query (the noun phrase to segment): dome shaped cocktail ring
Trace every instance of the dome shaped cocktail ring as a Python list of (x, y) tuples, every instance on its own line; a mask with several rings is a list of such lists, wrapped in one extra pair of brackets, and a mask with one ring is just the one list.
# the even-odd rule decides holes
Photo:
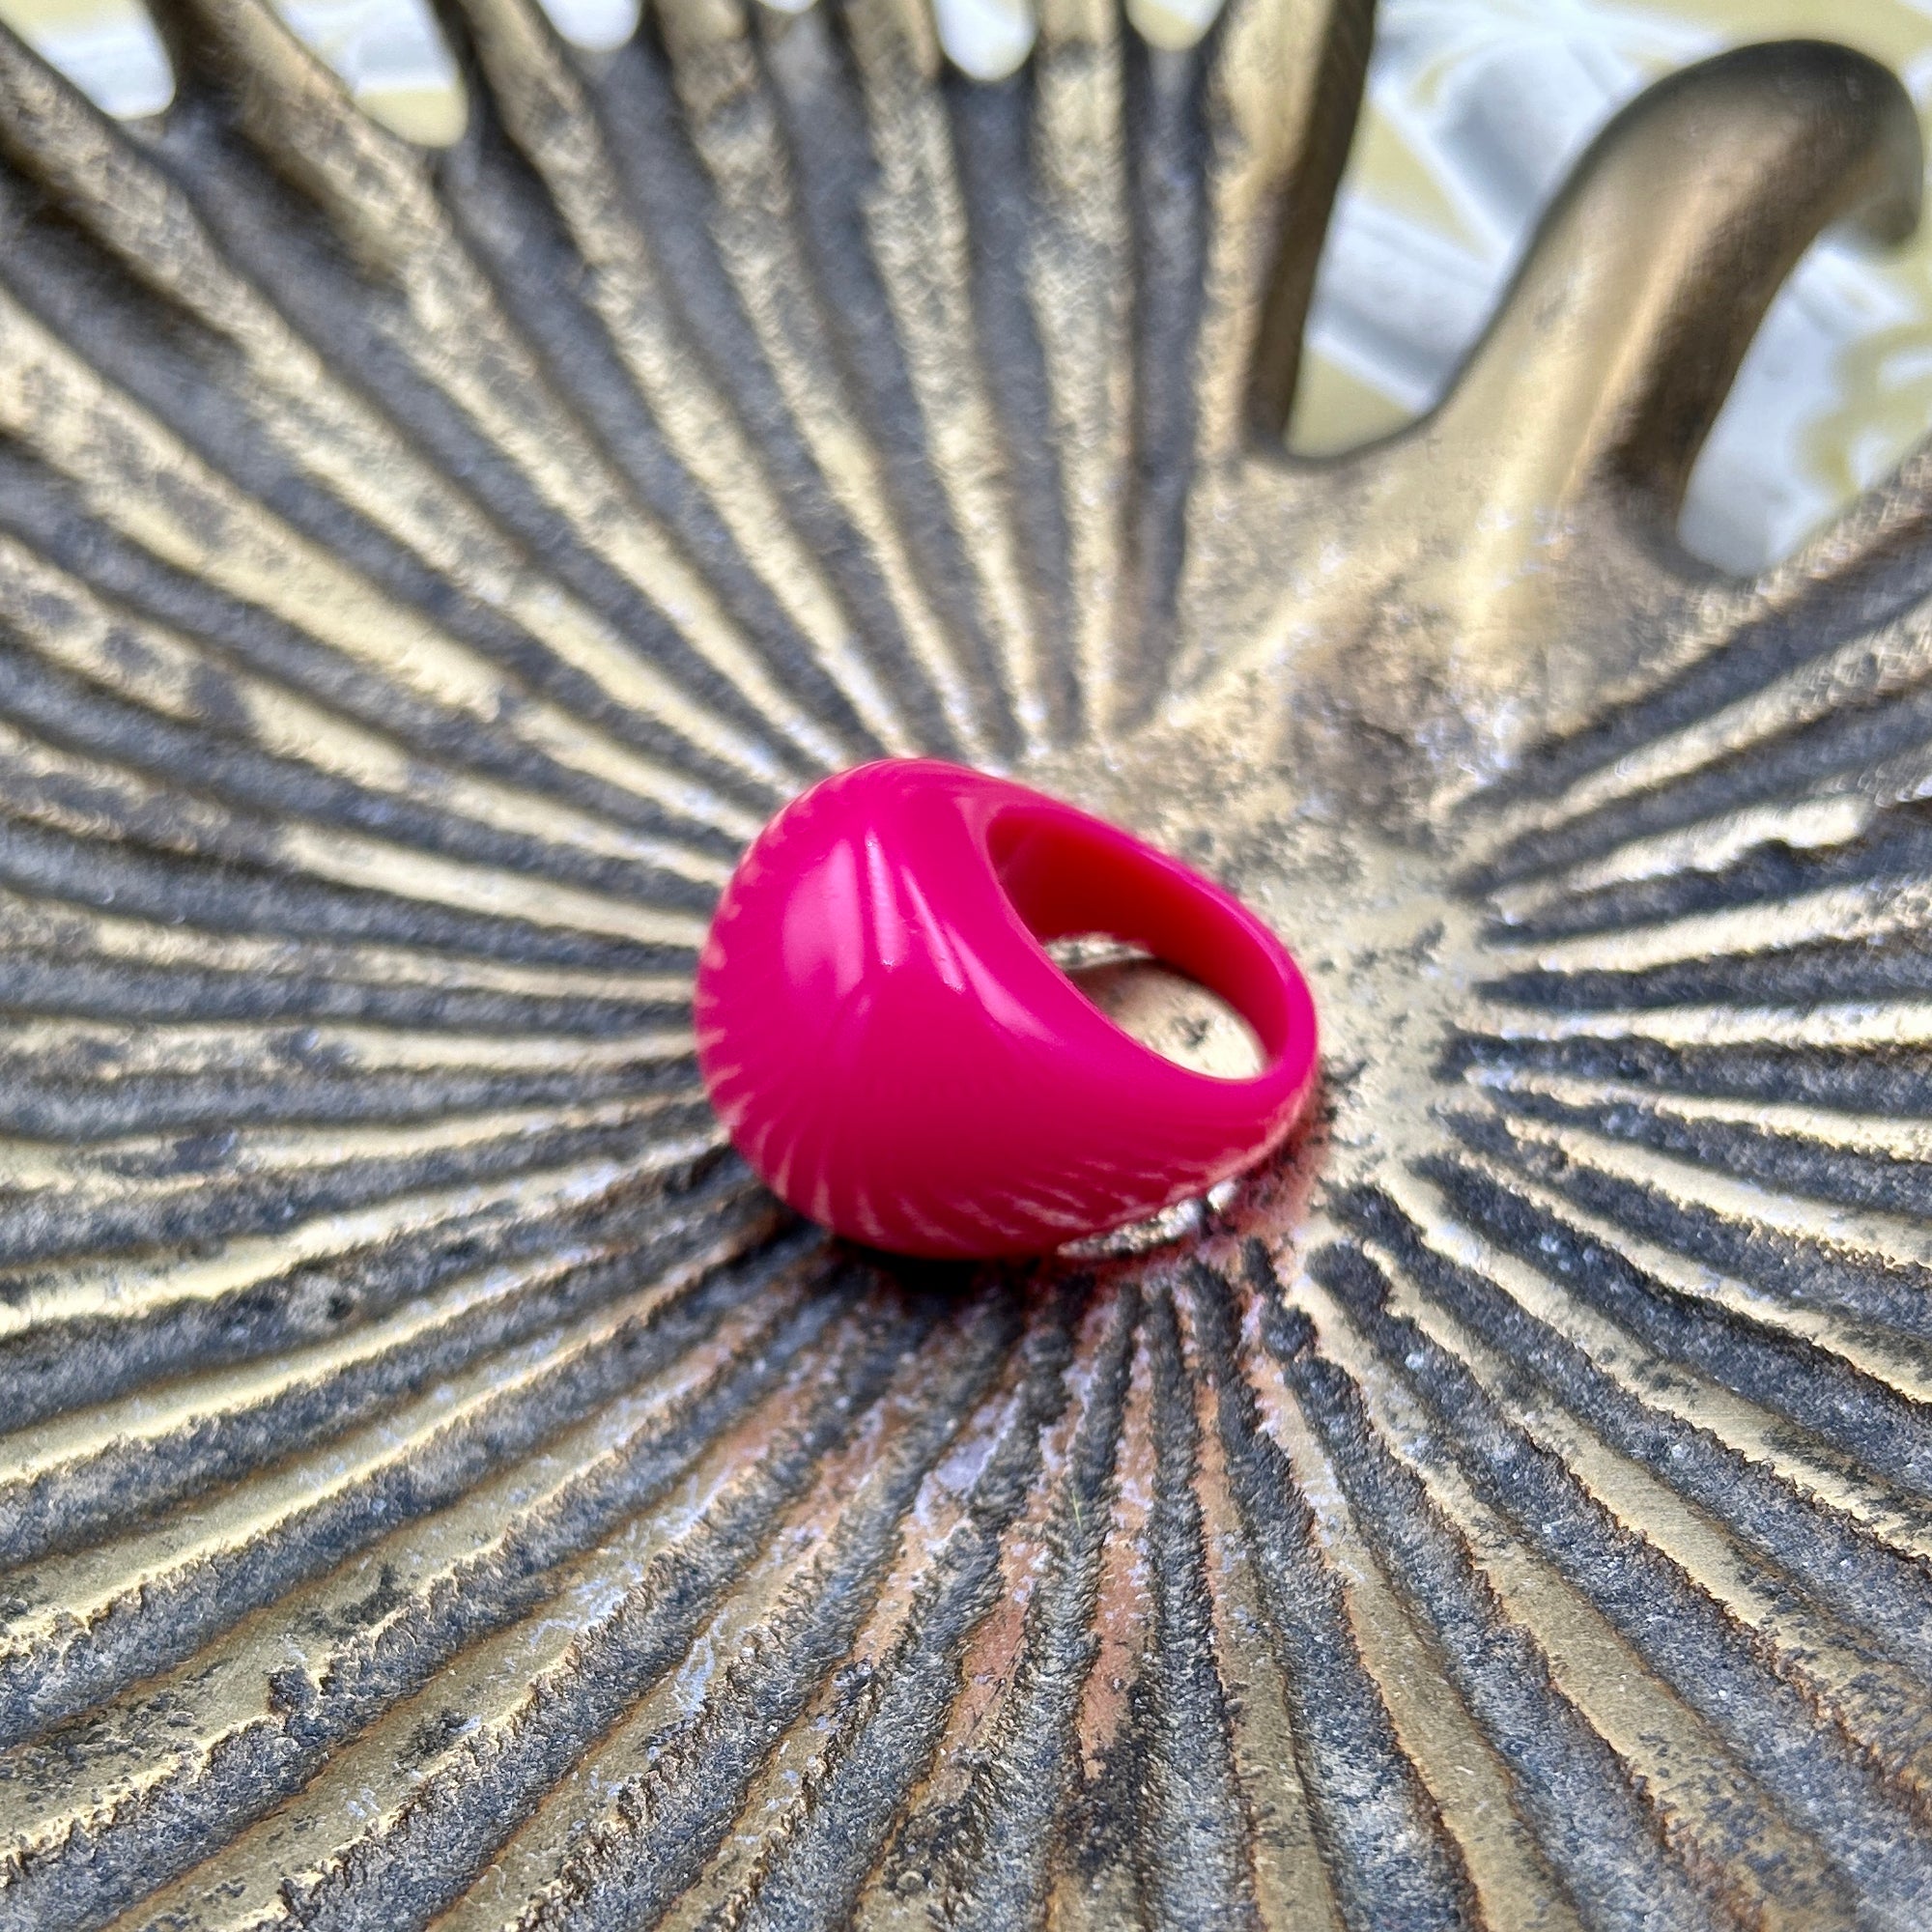
[[(825, 780), (777, 814), (745, 854), (724, 891), (701, 954), (694, 1007), (703, 1082), (734, 1143), (774, 1192), (806, 1215), (870, 1246), (936, 1258), (1028, 1254), (1120, 1226), (1208, 1189), (1276, 1146), (1298, 1120), (1313, 1087), (1318, 1049), (1314, 1005), (1300, 970), (1273, 933), (1226, 891), (1124, 831), (1021, 785), (937, 761), (910, 759), (872, 764)], [(1099, 932), (1134, 944), (1219, 995), (1250, 1024), (1266, 1058), (1255, 1076), (1231, 1080), (1185, 1068), (1133, 1038), (1096, 1008), (1047, 953), (1047, 941)]]

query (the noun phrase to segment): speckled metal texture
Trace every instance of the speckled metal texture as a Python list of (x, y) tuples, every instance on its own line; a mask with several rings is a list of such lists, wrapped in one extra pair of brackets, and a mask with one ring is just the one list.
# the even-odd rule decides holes
[[(788, 17), (725, 0), (665, 0), (613, 56), (573, 55), (528, 0), (451, 0), (469, 129), (431, 156), (367, 122), (259, 0), (175, 0), (162, 13), (181, 86), (163, 121), (114, 125), (8, 40), (0, 49), (0, 1929), (87, 1928), (1265, 1927), (1303, 1932), (1919, 1928), (1932, 1921), (1932, 461), (1755, 582), (1712, 578), (1672, 538), (1682, 482), (1763, 304), (1823, 223), (1909, 224), (1920, 162), (1903, 92), (1869, 62), (1816, 44), (1736, 53), (1646, 96), (1592, 150), (1449, 400), (1398, 440), (1322, 464), (1282, 452), (1301, 321), (1371, 34), (1364, 6), (1236, 0), (1197, 49), (1149, 49), (1098, 0), (1046, 0), (1029, 66), (994, 87), (948, 74), (916, 0), (846, 0)], [(1294, 946), (1317, 985), (1328, 1052), (1318, 1124), (1248, 1183), (1093, 1252), (975, 1273), (890, 1264), (785, 1220), (724, 1149), (696, 1082), (687, 1019), (694, 949), (740, 843), (814, 773), (910, 750), (1009, 768), (1160, 838), (1239, 890)], [(1116, 962), (1106, 997), (1139, 1033), (1206, 1054), (1211, 1030), (1184, 988)]]

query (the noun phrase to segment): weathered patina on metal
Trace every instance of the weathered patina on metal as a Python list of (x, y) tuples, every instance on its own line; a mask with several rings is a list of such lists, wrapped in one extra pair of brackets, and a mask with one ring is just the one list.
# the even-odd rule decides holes
[[(1236, 0), (1199, 49), (1150, 49), (1104, 0), (1046, 0), (1030, 65), (992, 87), (946, 71), (921, 0), (843, 0), (791, 16), (728, 0), (662, 0), (615, 55), (573, 54), (530, 0), (449, 0), (469, 127), (434, 156), (377, 128), (260, 0), (170, 0), (177, 102), (155, 124), (116, 125), (6, 38), (0, 47), (0, 1928), (785, 1926), (1911, 1929), (1932, 1918), (1932, 457), (1755, 582), (1715, 579), (1674, 543), (1676, 498), (1761, 310), (1823, 224), (1911, 222), (1920, 157), (1902, 88), (1866, 60), (1816, 43), (1736, 52), (1654, 90), (1590, 152), (1449, 400), (1394, 440), (1319, 464), (1283, 451), (1301, 323), (1371, 38), (1357, 0)], [(686, 996), (708, 908), (743, 839), (815, 773), (916, 750), (1024, 771), (1208, 866), (1274, 921), (1317, 979), (1328, 1047), (1321, 1122), (1279, 1165), (1138, 1236), (1015, 1270), (896, 1267), (783, 1220), (721, 1145), (693, 1073)], [(1218, 1051), (1185, 988), (1116, 963), (1105, 993), (1138, 1030)]]

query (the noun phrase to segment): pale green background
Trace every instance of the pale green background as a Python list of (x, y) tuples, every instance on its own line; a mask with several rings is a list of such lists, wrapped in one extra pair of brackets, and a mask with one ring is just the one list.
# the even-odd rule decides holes
[[(1406, 421), (1436, 398), (1487, 316), (1539, 212), (1577, 153), (1619, 104), (1657, 75), (1738, 42), (1806, 34), (1851, 42), (1890, 64), (1932, 122), (1932, 0), (1384, 0), (1369, 100), (1320, 281), (1293, 440), (1309, 451), (1339, 449)], [(1932, 221), (1906, 246), (1883, 255), (1835, 236), (1813, 249), (1771, 314), (1694, 478), (1684, 523), (1687, 541), (1713, 560), (1746, 571), (1785, 553), (1859, 490), (1881, 478), (1932, 424)], [(280, 0), (296, 28), (338, 67), (369, 110), (413, 139), (447, 142), (462, 128), (463, 99), (421, 0)], [(139, 115), (166, 104), (166, 65), (135, 0), (0, 0), (4, 16), (113, 111)], [(968, 70), (995, 75), (1018, 65), (1032, 39), (1024, 0), (935, 0), (943, 39)], [(637, 0), (546, 0), (563, 31), (587, 44), (610, 44), (631, 29)], [(1132, 16), (1157, 40), (1182, 40), (1203, 30), (1218, 0), (1127, 0)]]

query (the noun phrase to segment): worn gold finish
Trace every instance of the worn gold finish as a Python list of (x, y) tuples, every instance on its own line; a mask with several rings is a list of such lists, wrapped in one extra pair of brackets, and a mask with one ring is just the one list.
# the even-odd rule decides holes
[[(1149, 47), (1101, 0), (1049, 0), (1028, 71), (983, 90), (948, 75), (919, 0), (754, 14), (737, 0), (662, 0), (631, 46), (581, 60), (528, 0), (452, 0), (471, 111), (458, 145), (428, 156), (366, 121), (262, 0), (171, 0), (178, 101), (160, 125), (115, 126), (6, 38), (0, 47), (0, 1928), (752, 1925), (1910, 1928), (1932, 1921), (1932, 469), (1923, 457), (1794, 560), (1746, 584), (1694, 569), (1670, 534), (1693, 454), (1778, 278), (1825, 222), (1910, 223), (1920, 163), (1903, 92), (1870, 62), (1812, 43), (1735, 53), (1653, 91), (1587, 156), (1450, 399), (1400, 438), (1319, 464), (1283, 450), (1303, 314), (1370, 43), (1365, 4), (1235, 0), (1202, 48)], [(1327, 1050), (1319, 1122), (1270, 1169), (1148, 1226), (1013, 1272), (895, 1268), (786, 1222), (724, 1151), (694, 1078), (686, 1004), (695, 945), (741, 841), (819, 770), (910, 749), (1023, 770), (1209, 866), (1278, 923), (1316, 978)], [(1091, 950), (1066, 963), (1120, 1022), (1202, 1065), (1236, 1067), (1253, 1042), (1174, 975)]]

